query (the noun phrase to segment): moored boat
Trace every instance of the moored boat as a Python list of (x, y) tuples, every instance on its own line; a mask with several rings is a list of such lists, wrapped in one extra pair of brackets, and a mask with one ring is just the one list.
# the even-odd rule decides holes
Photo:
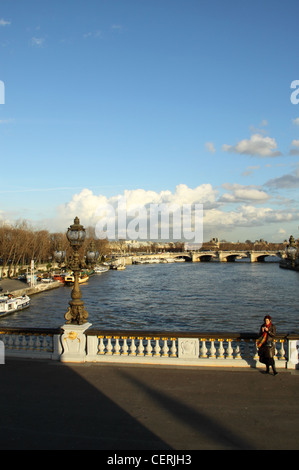
[(107, 272), (109, 270), (109, 266), (97, 266), (95, 267), (94, 268), (94, 273), (96, 274), (100, 274), (104, 272)]
[[(69, 275), (65, 276), (65, 281), (64, 281), (66, 285), (73, 285), (74, 283), (74, 279), (75, 279), (73, 274), (67, 274)], [(89, 280), (89, 276), (86, 274), (80, 274), (79, 277), (79, 284), (81, 284), (87, 282)]]
[(30, 300), (29, 296), (26, 295), (14, 297), (13, 296), (12, 294), (5, 294), (0, 297), (0, 318), (4, 316), (24, 309), (29, 307), (30, 305)]
[(126, 268), (127, 267), (123, 264), (119, 264), (121, 265), (117, 265), (116, 268), (118, 270), (125, 270)]
[(58, 273), (53, 275), (53, 279), (54, 281), (58, 281), (62, 283), (63, 285), (65, 282), (65, 277), (69, 275), (69, 273)]

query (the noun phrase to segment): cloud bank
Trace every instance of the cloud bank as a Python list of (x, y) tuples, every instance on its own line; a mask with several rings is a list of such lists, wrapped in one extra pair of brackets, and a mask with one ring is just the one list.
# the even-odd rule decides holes
[[(223, 236), (233, 234), (237, 229), (242, 228), (249, 233), (250, 229), (256, 228), (256, 239), (263, 228), (274, 234), (281, 234), (285, 228), (285, 224), (298, 220), (299, 216), (299, 210), (293, 207), (275, 207), (271, 197), (266, 190), (252, 185), (248, 186), (237, 184), (222, 184), (223, 193), (218, 189), (213, 188), (212, 184), (203, 184), (191, 189), (186, 184), (179, 184), (173, 192), (167, 190), (158, 192), (141, 189), (126, 190), (122, 193), (108, 198), (102, 194), (96, 195), (91, 190), (86, 188), (74, 195), (70, 201), (58, 207), (58, 217), (56, 221), (63, 231), (77, 215), (84, 226), (96, 226), (101, 208), (110, 205), (116, 209), (121, 198), (125, 198), (128, 211), (138, 212), (142, 206), (146, 208), (153, 204), (173, 204), (180, 205), (187, 204), (192, 205), (203, 204), (203, 222), (204, 240), (208, 239), (213, 236)], [(282, 224), (276, 227), (271, 229), (271, 224)], [(275, 186), (270, 181), (267, 186)]]

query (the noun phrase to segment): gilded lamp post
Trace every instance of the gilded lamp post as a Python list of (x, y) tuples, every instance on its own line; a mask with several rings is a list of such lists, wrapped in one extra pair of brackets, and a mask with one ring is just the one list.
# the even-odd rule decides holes
[(83, 243), (85, 239), (86, 234), (85, 229), (80, 223), (78, 217), (76, 217), (73, 224), (68, 228), (66, 235), (69, 242), (71, 246), (73, 253), (72, 259), (70, 263), (70, 267), (73, 271), (74, 277), (74, 284), (71, 295), (72, 300), (69, 302), (69, 306), (68, 310), (65, 315), (66, 323), (81, 325), (87, 322), (88, 313), (85, 309), (83, 300), (80, 299), (82, 295), (79, 286), (79, 277), (81, 265), (79, 259), (79, 250)]

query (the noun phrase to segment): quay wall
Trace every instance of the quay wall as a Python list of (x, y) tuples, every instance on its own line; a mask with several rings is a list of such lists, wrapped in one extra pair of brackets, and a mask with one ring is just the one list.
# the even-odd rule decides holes
[(21, 281), (14, 279), (5, 279), (1, 281), (2, 293), (11, 293), (15, 297), (25, 295), (31, 296), (39, 293), (60, 287), (62, 285), (59, 281), (55, 281), (47, 283), (41, 282), (38, 283), (33, 286), (29, 286), (28, 284), (23, 281)]
[(55, 282), (47, 283), (40, 283), (34, 286), (30, 287), (24, 287), (24, 288), (12, 291), (12, 292), (14, 296), (19, 296), (26, 295), (31, 296), (39, 293), (57, 288), (59, 288), (62, 284), (58, 281), (53, 281)]

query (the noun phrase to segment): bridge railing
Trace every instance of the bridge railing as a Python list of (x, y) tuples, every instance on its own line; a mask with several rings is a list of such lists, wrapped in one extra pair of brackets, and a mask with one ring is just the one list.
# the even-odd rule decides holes
[(62, 350), (60, 338), (63, 332), (61, 328), (56, 329), (36, 328), (13, 328), (0, 328), (0, 340), (4, 346), (5, 353), (5, 357), (22, 357), (27, 358), (48, 359), (59, 360)]
[[(246, 367), (260, 367), (256, 345), (257, 335), (253, 333), (232, 333), (220, 332), (216, 333), (202, 332), (166, 332), (123, 330), (102, 330), (66, 325), (58, 329), (2, 328), (0, 332), (0, 340), (4, 346), (5, 352), (5, 357), (17, 357), (59, 360), (66, 362), (91, 362), (128, 363), (193, 366)], [(299, 335), (291, 334), (279, 334), (275, 339), (275, 352), (276, 368), (299, 369)]]

